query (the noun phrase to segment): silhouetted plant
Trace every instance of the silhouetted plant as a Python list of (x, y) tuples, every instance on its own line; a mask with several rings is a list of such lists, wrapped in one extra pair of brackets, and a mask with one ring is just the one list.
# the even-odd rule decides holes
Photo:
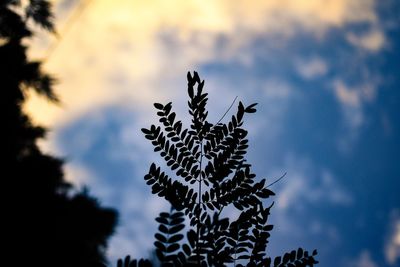
[[(203, 93), (204, 80), (202, 81), (195, 71), (193, 76), (187, 73), (189, 99), (188, 103), (191, 122), (189, 129), (183, 129), (182, 121), (176, 120), (176, 114), (172, 110), (172, 103), (164, 104), (154, 103), (162, 127), (153, 125), (142, 130), (146, 137), (153, 144), (155, 152), (159, 152), (176, 178), (173, 179), (153, 162), (144, 178), (147, 184), (151, 186), (152, 193), (164, 198), (171, 203), (172, 208), (169, 213), (162, 212), (156, 220), (159, 224), (159, 232), (155, 234), (155, 251), (161, 266), (225, 266), (229, 264), (237, 266), (312, 266), (318, 262), (314, 258), (317, 252), (310, 253), (300, 248), (273, 259), (267, 256), (266, 249), (272, 225), (268, 224), (268, 219), (272, 205), (264, 207), (264, 200), (275, 194), (267, 187), (265, 178), (258, 182), (245, 157), (248, 146), (247, 132), (243, 127), (245, 114), (254, 113), (256, 104), (246, 106), (240, 101), (236, 113), (226, 125), (220, 121), (214, 124), (207, 121), (207, 93)], [(236, 219), (221, 218), (222, 211), (230, 205), (241, 213)], [(183, 234), (185, 228), (184, 219), (185, 215), (189, 220), (190, 227), (186, 232), (186, 240)], [(130, 258), (125, 263), (129, 265)]]
[(24, 43), (33, 33), (31, 26), (36, 25), (48, 31), (54, 31), (49, 1), (39, 0), (22, 1), (14, 0), (1, 0), (0, 5), (0, 70), (2, 121), (0, 142), (2, 150), (2, 183), (1, 190), (3, 199), (2, 220), (2, 239), (5, 249), (2, 255), (2, 262), (8, 262), (14, 266), (24, 266), (28, 265), (41, 266), (77, 267), (82, 266), (103, 266), (105, 261), (105, 249), (109, 235), (113, 233), (117, 218), (116, 212), (112, 209), (101, 207), (97, 200), (84, 191), (75, 193), (71, 184), (65, 181), (62, 168), (63, 164), (62, 160), (42, 152), (36, 143), (41, 138), (45, 137), (46, 129), (33, 124), (28, 116), (24, 112), (22, 106), (26, 99), (27, 91), (34, 90), (49, 101), (58, 102), (53, 90), (54, 79), (42, 71), (40, 62), (32, 62), (27, 57)]
[(152, 265), (152, 263), (148, 260), (143, 259), (137, 260), (133, 259), (132, 261), (130, 258), (130, 256), (126, 256), (124, 260), (120, 259), (119, 259), (117, 263), (117, 267), (151, 267)]

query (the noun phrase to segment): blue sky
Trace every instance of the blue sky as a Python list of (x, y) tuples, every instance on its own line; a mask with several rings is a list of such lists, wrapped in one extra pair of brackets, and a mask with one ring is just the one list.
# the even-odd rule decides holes
[[(186, 72), (196, 70), (205, 81), (210, 96), (209, 107), (211, 120), (217, 121), (236, 96), (246, 104), (258, 102), (258, 112), (246, 120), (250, 140), (249, 159), (258, 177), (273, 181), (286, 172), (286, 177), (272, 188), (277, 193), (271, 219), (275, 226), (270, 240), (269, 253), (275, 255), (301, 246), (308, 249), (318, 248), (321, 266), (371, 267), (376, 266), (400, 266), (400, 166), (399, 162), (400, 68), (400, 6), (396, 1), (350, 0), (324, 1), (239, 1), (187, 1), (155, 2), (120, 0), (88, 2), (56, 1), (57, 20), (61, 34), (60, 39), (38, 36), (33, 42), (32, 57), (44, 57), (50, 44), (56, 46), (46, 63), (46, 68), (61, 80), (56, 89), (64, 103), (58, 107), (50, 106), (34, 95), (26, 107), (36, 121), (52, 128), (49, 139), (42, 143), (42, 148), (67, 158), (66, 177), (79, 187), (87, 185), (103, 204), (119, 209), (121, 218), (117, 233), (111, 240), (108, 252), (112, 260), (125, 255), (146, 256), (151, 248), (156, 227), (154, 219), (158, 212), (169, 208), (165, 201), (152, 197), (142, 178), (151, 162), (160, 161), (139, 130), (157, 121), (151, 103), (172, 101), (179, 117), (188, 119), (186, 108)], [(80, 6), (85, 8), (79, 16), (72, 15)]]

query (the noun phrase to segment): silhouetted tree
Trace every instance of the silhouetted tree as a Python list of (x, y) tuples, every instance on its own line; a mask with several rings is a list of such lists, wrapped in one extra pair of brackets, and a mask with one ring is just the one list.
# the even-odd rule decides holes
[(26, 48), (23, 44), (26, 39), (32, 36), (32, 25), (38, 26), (50, 32), (54, 31), (50, 2), (40, 0), (21, 1), (13, 0), (2, 0), (0, 4), (0, 76), (2, 118), (1, 123), (2, 183), (1, 190), (3, 199), (2, 222), (2, 263), (14, 266), (61, 266), (65, 267), (88, 266), (102, 266), (105, 261), (105, 249), (108, 237), (113, 233), (117, 218), (117, 214), (114, 210), (101, 207), (98, 202), (85, 191), (78, 193), (73, 192), (73, 187), (64, 180), (61, 160), (42, 152), (37, 145), (38, 139), (44, 138), (46, 131), (43, 127), (33, 125), (29, 117), (23, 111), (22, 107), (28, 90), (33, 90), (53, 102), (59, 101), (52, 90), (54, 79), (41, 70), (41, 63), (29, 61), (26, 54)]
[[(318, 253), (314, 250), (311, 254), (301, 248), (272, 259), (266, 255), (266, 248), (273, 225), (267, 224), (272, 204), (264, 208), (265, 199), (275, 194), (267, 187), (265, 178), (257, 182), (245, 157), (248, 146), (247, 131), (242, 127), (245, 114), (256, 112), (255, 103), (247, 106), (239, 102), (237, 111), (226, 125), (221, 120), (214, 124), (207, 121), (207, 93), (203, 93), (204, 82), (195, 71), (193, 76), (187, 73), (189, 99), (188, 103), (191, 122), (189, 129), (184, 129), (181, 121), (176, 120), (176, 114), (172, 111), (172, 103), (164, 104), (154, 103), (161, 126), (150, 125), (152, 127), (141, 129), (145, 136), (153, 144), (155, 152), (159, 152), (170, 169), (169, 175), (154, 163), (151, 164), (149, 172), (144, 178), (147, 184), (151, 186), (153, 193), (168, 200), (173, 208), (168, 212), (163, 212), (155, 219), (159, 224), (158, 231), (155, 235), (155, 250), (161, 266), (224, 266), (228, 265), (241, 266), (312, 266), (318, 262), (313, 257)], [(118, 261), (118, 267), (151, 266), (151, 262), (143, 260), (138, 261), (127, 258)], [(236, 218), (221, 218), (223, 212), (228, 206), (240, 212)], [(185, 217), (189, 219), (190, 227), (185, 226)], [(185, 240), (184, 231), (187, 228)], [(176, 176), (175, 180), (169, 177)]]

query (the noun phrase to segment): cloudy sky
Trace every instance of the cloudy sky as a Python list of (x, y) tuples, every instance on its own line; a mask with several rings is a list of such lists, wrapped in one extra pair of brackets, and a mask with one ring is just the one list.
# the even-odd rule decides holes
[(318, 249), (321, 266), (373, 267), (382, 266), (400, 266), (400, 120), (400, 27), (400, 3), (395, 0), (257, 0), (251, 1), (163, 0), (54, 0), (58, 35), (47, 37), (40, 32), (34, 40), (30, 51), (32, 58), (46, 59), (45, 69), (59, 78), (56, 90), (63, 103), (54, 107), (33, 94), (25, 107), (37, 122), (52, 128), (49, 138), (41, 144), (44, 150), (66, 158), (66, 178), (79, 187), (87, 185), (103, 204), (120, 210), (120, 221), (117, 233), (111, 240), (108, 254), (112, 260), (130, 254), (135, 257), (147, 256), (150, 252), (156, 227), (154, 219), (160, 211), (168, 209), (168, 204), (152, 195), (142, 179), (151, 162), (159, 159), (139, 130), (157, 121), (152, 102), (173, 102), (175, 110), (182, 119), (187, 120), (186, 101), (186, 72), (198, 70), (210, 96), (209, 107), (211, 119), (217, 121), (237, 96), (246, 104), (258, 102), (258, 112), (246, 120), (250, 143), (249, 158), (259, 178), (267, 177), (271, 182), (286, 172), (287, 176), (273, 187), (277, 195), (270, 220), (275, 224), (268, 252), (273, 256), (301, 246), (307, 249)]

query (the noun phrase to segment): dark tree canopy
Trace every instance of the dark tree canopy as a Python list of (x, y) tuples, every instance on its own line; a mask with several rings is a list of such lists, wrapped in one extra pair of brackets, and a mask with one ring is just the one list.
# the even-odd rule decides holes
[(2, 262), (9, 262), (13, 266), (88, 266), (102, 266), (105, 261), (105, 250), (109, 236), (113, 233), (117, 218), (116, 212), (112, 209), (101, 207), (97, 200), (84, 191), (74, 194), (73, 186), (65, 181), (63, 174), (63, 161), (51, 155), (43, 153), (37, 145), (38, 139), (45, 137), (46, 129), (33, 124), (28, 115), (23, 112), (22, 107), (28, 90), (34, 90), (48, 100), (56, 103), (58, 100), (53, 91), (54, 79), (42, 71), (40, 62), (33, 62), (28, 59), (23, 41), (32, 36), (33, 31), (28, 25), (38, 26), (50, 32), (54, 31), (50, 2), (42, 0), (19, 1), (15, 0), (2, 0), (0, 4), (0, 75), (2, 118), (1, 132), (3, 137), (0, 139), (2, 151), (2, 184), (1, 189), (3, 198), (2, 231), (4, 252)]

